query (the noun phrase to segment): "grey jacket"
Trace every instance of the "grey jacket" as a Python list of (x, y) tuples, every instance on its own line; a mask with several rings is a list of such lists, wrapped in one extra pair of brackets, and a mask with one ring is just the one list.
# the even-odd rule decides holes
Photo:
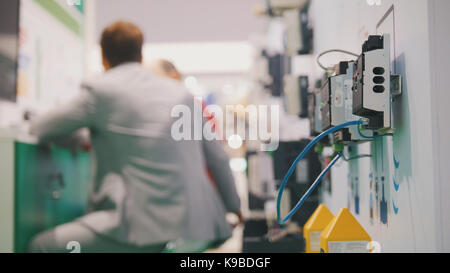
[[(240, 205), (227, 155), (217, 141), (174, 140), (171, 136), (171, 127), (176, 118), (170, 117), (174, 105), (186, 105), (193, 109), (194, 101), (182, 85), (174, 81), (157, 77), (137, 63), (127, 63), (114, 68), (94, 80), (86, 81), (82, 86), (82, 94), (67, 105), (62, 105), (57, 109), (33, 122), (30, 132), (36, 135), (43, 141), (51, 140), (66, 136), (81, 128), (86, 127), (90, 129), (95, 159), (95, 177), (90, 198), (89, 213), (79, 220), (97, 232), (121, 242), (141, 246), (183, 238), (210, 240), (220, 240), (228, 238), (231, 234), (231, 229), (225, 219), (226, 211), (239, 212)], [(210, 183), (205, 168), (208, 168), (216, 183)]]

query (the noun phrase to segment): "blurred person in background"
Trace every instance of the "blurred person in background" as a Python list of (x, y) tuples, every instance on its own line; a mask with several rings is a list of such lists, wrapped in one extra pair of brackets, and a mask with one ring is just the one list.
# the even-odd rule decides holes
[[(108, 26), (104, 31), (101, 38), (102, 57), (105, 73), (98, 77), (84, 82), (79, 97), (34, 121), (30, 130), (42, 141), (53, 141), (69, 135), (81, 128), (89, 127), (95, 159), (95, 175), (86, 215), (72, 222), (61, 225), (37, 235), (30, 245), (30, 252), (67, 252), (68, 243), (74, 241), (80, 244), (81, 252), (198, 252), (230, 237), (232, 230), (225, 217), (226, 211), (240, 215), (240, 204), (229, 163), (229, 159), (218, 141), (188, 140), (175, 141), (171, 135), (171, 127), (174, 121), (170, 114), (175, 105), (186, 105), (192, 110), (195, 102), (184, 87), (179, 82), (156, 76), (141, 65), (143, 38), (141, 30), (132, 23), (120, 21)], [(210, 171), (215, 183), (210, 183), (206, 174), (205, 164)]]
[[(181, 82), (183, 78), (183, 76), (173, 63), (171, 61), (164, 59), (154, 59), (145, 66), (156, 75), (176, 81)], [(196, 101), (201, 104), (202, 108), (202, 114), (204, 118), (208, 121), (212, 121), (212, 128), (216, 134), (220, 134), (218, 127), (212, 114), (208, 112), (207, 108), (207, 104), (203, 101)], [(213, 247), (218, 245), (220, 243), (203, 242), (201, 241), (191, 240), (186, 244), (188, 247), (195, 246), (199, 246), (195, 248), (204, 248), (204, 246), (209, 246)], [(208, 167), (208, 165), (206, 165), (205, 169), (209, 178), (211, 183), (217, 188), (213, 173), (211, 171)], [(238, 221), (234, 223), (234, 227), (244, 221), (242, 214), (240, 212), (235, 215), (238, 217)], [(180, 249), (186, 249), (184, 247)], [(207, 154), (204, 155), (207, 156)]]
[(159, 76), (169, 78), (178, 81), (182, 81), (182, 77), (183, 78), (181, 74), (172, 62), (169, 61), (164, 59), (155, 59), (157, 60), (153, 60), (148, 64), (148, 68), (155, 74)]
[[(164, 59), (155, 59), (150, 62), (146, 67), (156, 75), (170, 79), (180, 82), (182, 81), (183, 77), (182, 75), (173, 63), (168, 60)], [(208, 121), (212, 121), (212, 128), (216, 134), (218, 134), (222, 137), (220, 130), (217, 123), (216, 123), (213, 115), (207, 111), (207, 107), (208, 105), (204, 102), (202, 97), (202, 100), (196, 100), (201, 104), (202, 108), (202, 114), (204, 118)]]

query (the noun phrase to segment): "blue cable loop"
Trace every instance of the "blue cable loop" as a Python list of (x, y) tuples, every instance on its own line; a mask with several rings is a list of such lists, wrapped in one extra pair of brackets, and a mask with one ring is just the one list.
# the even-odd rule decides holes
[(339, 153), (327, 167), (322, 172), (316, 179), (312, 185), (308, 190), (302, 197), (296, 205), (288, 214), (285, 218), (281, 220), (280, 211), (282, 195), (286, 186), (288, 180), (294, 171), (296, 166), (300, 160), (302, 160), (309, 150), (314, 147), (315, 144), (325, 137), (332, 133), (353, 125), (360, 125), (365, 123), (360, 120), (357, 121), (352, 121), (341, 124), (331, 128), (323, 132), (312, 140), (303, 150), (295, 160), (284, 177), (279, 190), (277, 200), (277, 221), (279, 224), (283, 224), (289, 220), (292, 216), (301, 206), (332, 166), (342, 157), (342, 153)]
[(377, 135), (370, 137), (371, 136), (367, 136), (363, 134), (362, 133), (359, 125), (357, 128), (358, 129), (358, 133), (360, 136), (361, 137), (365, 139), (370, 139), (372, 140), (379, 137), (389, 136), (393, 136), (393, 134), (392, 133), (388, 133), (381, 135)]
[(287, 222), (297, 211), (303, 204), (312, 192), (317, 186), (323, 178), (338, 160), (342, 157), (342, 153), (338, 153), (335, 157), (321, 173), (316, 179), (309, 189), (307, 191), (302, 197), (292, 210), (291, 210), (285, 218), (280, 221), (280, 219), (277, 219), (279, 223), (279, 224), (283, 224)]

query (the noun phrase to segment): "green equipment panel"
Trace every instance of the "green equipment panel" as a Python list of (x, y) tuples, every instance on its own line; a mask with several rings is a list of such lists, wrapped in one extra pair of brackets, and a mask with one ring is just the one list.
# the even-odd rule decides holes
[(54, 146), (44, 146), (15, 142), (15, 217), (14, 244), (15, 252), (26, 252), (31, 239), (38, 233), (63, 223), (71, 221), (83, 215), (87, 204), (90, 176), (90, 154), (83, 151), (75, 151)]

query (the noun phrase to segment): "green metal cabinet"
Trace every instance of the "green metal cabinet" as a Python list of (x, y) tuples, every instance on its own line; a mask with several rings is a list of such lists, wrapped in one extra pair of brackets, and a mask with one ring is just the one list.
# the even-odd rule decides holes
[(15, 183), (14, 248), (14, 252), (26, 252), (31, 239), (38, 233), (60, 224), (74, 220), (84, 214), (87, 203), (89, 182), (91, 177), (90, 172), (90, 158), (89, 153), (82, 151), (74, 151), (54, 146), (44, 146), (15, 142)]

